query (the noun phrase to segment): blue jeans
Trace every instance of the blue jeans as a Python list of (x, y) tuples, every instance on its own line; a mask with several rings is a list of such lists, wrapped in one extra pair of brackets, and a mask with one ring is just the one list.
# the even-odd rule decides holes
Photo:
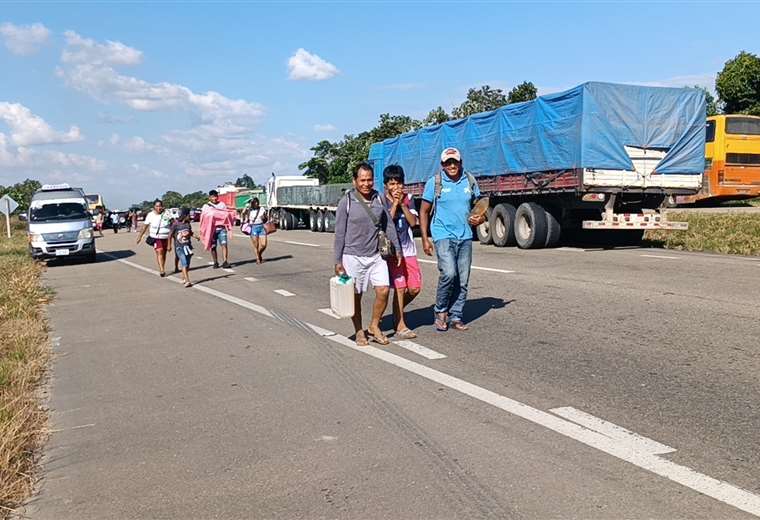
[(463, 312), (468, 290), (470, 271), (472, 260), (472, 240), (442, 239), (435, 242), (439, 277), (434, 312), (439, 313), (448, 312), (451, 321), (463, 321)]

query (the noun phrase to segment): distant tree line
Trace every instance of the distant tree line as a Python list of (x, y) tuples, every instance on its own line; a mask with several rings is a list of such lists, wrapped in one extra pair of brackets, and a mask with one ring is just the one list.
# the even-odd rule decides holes
[[(184, 195), (175, 191), (168, 191), (158, 198), (162, 200), (164, 207), (171, 208), (200, 208), (208, 199), (208, 191), (198, 191), (190, 193)], [(251, 189), (263, 188), (257, 184), (252, 177), (247, 174), (243, 174), (234, 181), (229, 181), (224, 184)], [(133, 205), (133, 207), (137, 207), (144, 211), (152, 209), (155, 200), (145, 200), (141, 202)]]
[(19, 204), (19, 211), (27, 209), (31, 203), (31, 199), (34, 193), (41, 188), (42, 185), (39, 181), (31, 179), (26, 179), (26, 180), (7, 186), (0, 185), (0, 197), (8, 195)]
[(318, 178), (321, 184), (349, 182), (351, 178), (351, 170), (354, 165), (367, 159), (370, 144), (408, 132), (462, 118), (477, 113), (494, 110), (508, 104), (532, 100), (537, 97), (537, 89), (532, 82), (522, 82), (506, 94), (500, 89), (487, 85), (469, 89), (465, 100), (448, 113), (441, 105), (432, 109), (424, 119), (418, 120), (406, 115), (392, 115), (388, 113), (380, 115), (378, 125), (371, 129), (354, 135), (345, 135), (342, 140), (334, 142), (323, 140), (312, 147), (313, 157), (299, 166), (306, 176)]

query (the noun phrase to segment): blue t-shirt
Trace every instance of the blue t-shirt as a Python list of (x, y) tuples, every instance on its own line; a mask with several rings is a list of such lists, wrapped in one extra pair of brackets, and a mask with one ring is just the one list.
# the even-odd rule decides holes
[[(457, 182), (452, 181), (445, 172), (441, 172), (441, 194), (435, 204), (435, 212), (431, 225), (431, 235), (434, 242), (444, 239), (469, 240), (473, 238), (472, 229), (468, 221), (473, 199), (480, 196), (479, 186), (475, 182), (471, 191), (469, 177), (463, 172)], [(435, 175), (426, 182), (422, 197), (426, 201), (432, 204), (435, 198)]]

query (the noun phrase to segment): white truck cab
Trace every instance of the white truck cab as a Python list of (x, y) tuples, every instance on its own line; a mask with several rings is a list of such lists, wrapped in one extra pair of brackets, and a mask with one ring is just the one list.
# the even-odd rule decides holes
[(29, 248), (31, 256), (36, 259), (44, 259), (73, 256), (83, 258), (93, 263), (97, 257), (91, 219), (85, 195), (81, 188), (73, 188), (66, 184), (57, 185), (45, 185), (33, 195), (27, 215), (28, 222)]

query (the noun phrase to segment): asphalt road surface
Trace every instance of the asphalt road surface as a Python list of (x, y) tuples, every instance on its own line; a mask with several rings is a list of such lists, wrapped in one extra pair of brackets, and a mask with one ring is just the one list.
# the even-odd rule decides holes
[(473, 328), (468, 332), (435, 333), (432, 327), (435, 264), (423, 263), (424, 291), (409, 311), (410, 323), (420, 335), (414, 342), (359, 349), (350, 341), (351, 323), (328, 315), (328, 280), (332, 270), (332, 235), (298, 231), (273, 234), (265, 265), (255, 265), (246, 237), (234, 236), (231, 249), (232, 270), (211, 269), (209, 254), (198, 249), (191, 273), (196, 287), (186, 290), (174, 277), (159, 279), (149, 247), (134, 245), (135, 234), (108, 234), (98, 241), (99, 261), (91, 265), (51, 264), (45, 280), (58, 294), (49, 310), (56, 347), (50, 389), (52, 435), (43, 460), (44, 480), (25, 512), (31, 519), (64, 519), (432, 518), (724, 519), (760, 517), (760, 359), (758, 355), (760, 259), (642, 249), (589, 250), (570, 248), (534, 251), (476, 246), (467, 317)]

